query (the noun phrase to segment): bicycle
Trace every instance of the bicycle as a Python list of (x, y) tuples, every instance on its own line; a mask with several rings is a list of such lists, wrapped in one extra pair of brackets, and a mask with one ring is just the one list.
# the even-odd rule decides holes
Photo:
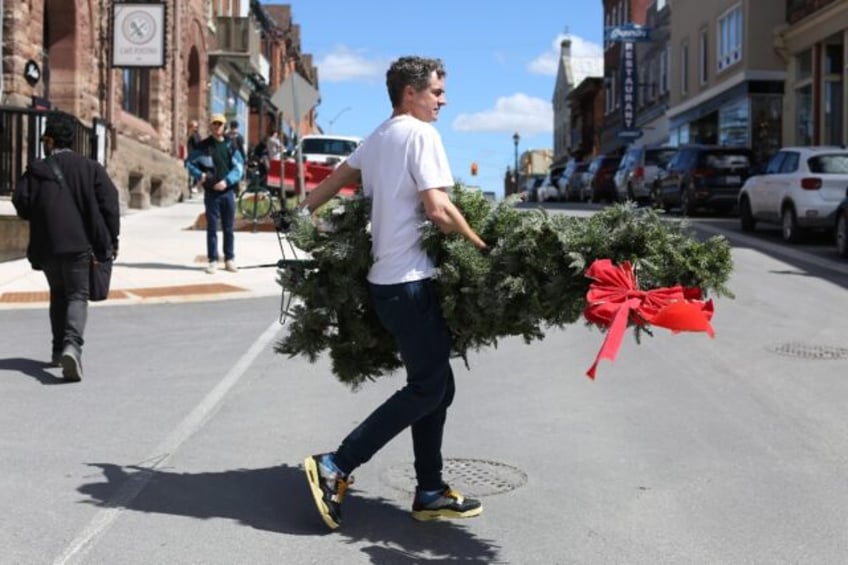
[(267, 187), (266, 176), (257, 162), (252, 160), (248, 162), (248, 185), (238, 198), (237, 208), (242, 218), (253, 221), (253, 233), (258, 223), (276, 211), (277, 207), (271, 192)]

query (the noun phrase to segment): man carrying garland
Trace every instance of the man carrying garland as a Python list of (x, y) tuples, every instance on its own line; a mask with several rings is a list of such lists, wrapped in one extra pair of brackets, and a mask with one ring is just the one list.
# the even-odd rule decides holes
[(404, 56), (393, 63), (387, 73), (387, 88), (393, 110), (390, 118), (380, 124), (356, 151), (306, 197), (300, 208), (308, 214), (335, 196), (342, 187), (361, 181), (365, 196), (371, 199), (372, 263), (368, 276), (369, 288), (379, 320), (394, 337), (407, 373), (406, 385), (396, 392), (347, 435), (334, 452), (310, 456), (305, 459), (305, 471), (317, 507), (325, 523), (333, 530), (341, 524), (340, 504), (353, 477), (349, 475), (407, 427), (411, 428), (417, 484), (411, 515), (418, 520), (473, 517), (482, 513), (481, 502), (463, 497), (443, 482), (441, 448), (446, 415), (454, 396), (454, 379), (450, 363), (451, 339), (431, 276), (435, 267), (421, 245), (420, 224), (427, 218), (445, 233), (460, 233), (481, 251), (487, 246), (468, 224), (445, 190), (455, 184), (441, 138), (431, 123), (437, 120), (440, 109), (445, 103), (445, 71), (441, 60)]

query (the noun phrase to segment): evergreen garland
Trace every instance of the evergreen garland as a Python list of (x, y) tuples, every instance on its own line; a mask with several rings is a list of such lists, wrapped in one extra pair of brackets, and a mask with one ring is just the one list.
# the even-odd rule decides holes
[[(544, 328), (576, 323), (582, 316), (590, 281), (583, 274), (595, 259), (610, 258), (615, 264), (630, 260), (643, 290), (680, 285), (700, 288), (704, 294), (732, 296), (726, 285), (733, 267), (727, 239), (717, 236), (699, 242), (682, 223), (663, 219), (658, 212), (629, 204), (615, 205), (587, 217), (550, 214), (543, 209), (518, 210), (512, 198), (493, 206), (479, 192), (455, 187), (452, 200), (490, 248), (484, 254), (458, 234), (444, 235), (429, 221), (422, 226), (424, 249), (433, 257), (438, 268), (436, 279), (443, 312), (454, 339), (454, 354), (466, 358), (468, 351), (496, 345), (500, 337), (522, 336), (526, 343), (545, 337)], [(309, 261), (295, 262), (280, 270), (279, 283), (298, 300), (291, 310), (290, 332), (276, 346), (276, 351), (290, 356), (305, 355), (313, 363), (324, 350), (329, 352), (335, 377), (355, 389), (368, 380), (391, 373), (402, 365), (391, 335), (382, 327), (371, 305), (366, 277), (371, 264), (370, 248), (369, 201), (362, 197), (334, 201), (319, 212), (317, 226), (311, 217), (294, 218), (288, 237), (295, 246), (311, 255)]]

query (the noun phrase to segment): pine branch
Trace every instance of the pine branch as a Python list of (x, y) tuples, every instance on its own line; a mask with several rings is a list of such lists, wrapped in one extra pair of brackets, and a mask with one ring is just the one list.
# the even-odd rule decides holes
[[(528, 343), (545, 337), (544, 329), (576, 323), (581, 319), (590, 282), (583, 274), (595, 259), (609, 258), (616, 263), (631, 261), (643, 290), (680, 284), (701, 289), (704, 294), (732, 296), (726, 285), (732, 270), (730, 246), (722, 236), (699, 241), (684, 223), (662, 217), (658, 212), (629, 205), (614, 205), (586, 218), (548, 213), (542, 209), (518, 210), (510, 199), (493, 206), (478, 192), (456, 187), (452, 197), (471, 225), (491, 248), (485, 256), (459, 235), (443, 235), (432, 223), (423, 225), (423, 245), (438, 267), (436, 279), (443, 312), (454, 340), (454, 354), (467, 360), (467, 352), (497, 345), (499, 338), (519, 335)], [(312, 264), (287, 268), (281, 272), (280, 283), (302, 302), (294, 308), (289, 334), (277, 344), (276, 351), (292, 356), (303, 355), (314, 362), (323, 351), (329, 351), (336, 378), (354, 388), (402, 367), (392, 337), (382, 328), (369, 300), (366, 277), (371, 262), (368, 200), (358, 197), (329, 205), (320, 213), (319, 228), (308, 218), (296, 218), (289, 236), (294, 244), (311, 255)], [(636, 339), (651, 332), (637, 326)]]

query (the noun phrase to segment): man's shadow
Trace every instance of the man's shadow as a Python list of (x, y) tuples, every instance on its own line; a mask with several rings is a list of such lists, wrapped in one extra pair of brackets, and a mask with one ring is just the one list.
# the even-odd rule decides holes
[(196, 271), (200, 269), (200, 266), (190, 266), (182, 264), (178, 264), (155, 262), (134, 262), (136, 263), (129, 262), (115, 261), (113, 266), (120, 267), (145, 269), (162, 270), (185, 270)]
[[(91, 463), (103, 472), (105, 480), (82, 485), (78, 490), (89, 497), (85, 502), (106, 507), (122, 507), (133, 511), (170, 514), (204, 519), (221, 518), (233, 520), (250, 527), (290, 535), (321, 535), (329, 532), (318, 514), (301, 468), (284, 465), (274, 467), (191, 474), (105, 463)], [(343, 512), (346, 522), (335, 532), (353, 542), (369, 542), (374, 545), (362, 549), (374, 563), (420, 563), (436, 559), (440, 562), (489, 563), (498, 561), (498, 547), (489, 541), (478, 538), (456, 522), (418, 523), (411, 518), (408, 509), (402, 509), (387, 499), (359, 496), (353, 487), (345, 498)]]
[(7, 371), (21, 373), (34, 379), (44, 385), (66, 384), (68, 382), (61, 377), (53, 374), (46, 370), (50, 366), (48, 362), (24, 358), (6, 358), (0, 360), (0, 371)]

